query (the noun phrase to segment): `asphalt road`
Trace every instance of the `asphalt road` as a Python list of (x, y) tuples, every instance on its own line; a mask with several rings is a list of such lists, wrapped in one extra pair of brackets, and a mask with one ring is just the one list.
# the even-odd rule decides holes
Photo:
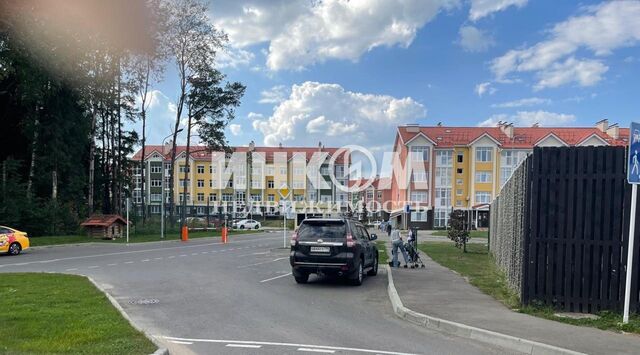
[(355, 354), (484, 354), (506, 353), (505, 350), (469, 340), (446, 335), (409, 324), (394, 317), (386, 292), (387, 280), (383, 270), (375, 277), (368, 277), (362, 286), (356, 287), (339, 280), (311, 278), (308, 285), (297, 285), (290, 273), (287, 249), (282, 249), (282, 236), (279, 232), (231, 236), (230, 244), (221, 244), (217, 238), (196, 239), (188, 242), (162, 242), (124, 245), (94, 244), (33, 248), (16, 257), (0, 256), (0, 272), (56, 272), (89, 275), (108, 290), (137, 324), (159, 338), (173, 354), (293, 354), (316, 353)]

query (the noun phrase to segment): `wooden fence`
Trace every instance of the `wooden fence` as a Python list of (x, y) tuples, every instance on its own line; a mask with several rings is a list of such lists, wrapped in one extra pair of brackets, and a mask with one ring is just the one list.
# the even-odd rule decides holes
[[(524, 304), (538, 302), (568, 311), (593, 313), (605, 309), (621, 310), (623, 306), (626, 269), (631, 188), (626, 181), (626, 149), (622, 147), (573, 147), (551, 148), (534, 148), (534, 153), (528, 158), (525, 188), (525, 204), (514, 207), (523, 209), (525, 225), (523, 232), (523, 249), (521, 298)], [(636, 243), (634, 258), (631, 309), (638, 312), (640, 303), (638, 291), (638, 247), (640, 243)], [(640, 228), (636, 228), (636, 241), (640, 234)]]

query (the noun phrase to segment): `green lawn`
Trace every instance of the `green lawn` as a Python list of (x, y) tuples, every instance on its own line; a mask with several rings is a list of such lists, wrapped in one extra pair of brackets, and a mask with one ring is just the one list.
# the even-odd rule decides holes
[[(68, 236), (54, 236), (32, 237), (30, 239), (31, 246), (42, 246), (79, 243), (93, 242), (114, 243), (126, 243), (126, 238), (121, 238), (114, 240), (106, 240), (77, 235), (70, 235)], [(156, 234), (130, 235), (129, 242), (134, 243), (161, 241), (160, 234)], [(189, 238), (220, 237), (220, 231), (189, 231)], [(174, 232), (172, 233), (167, 233), (164, 240), (179, 240), (180, 236), (179, 233)], [(255, 233), (255, 231), (250, 231), (230, 230), (229, 235), (230, 239), (235, 235), (251, 233)]]
[[(488, 236), (488, 231), (485, 231), (474, 230), (470, 231), (470, 237), (473, 238), (487, 238)], [(432, 235), (437, 236), (442, 236), (446, 237), (447, 235), (447, 230), (437, 230), (432, 233)]]
[(598, 313), (600, 320), (582, 319), (578, 320), (558, 317), (554, 315), (556, 311), (549, 307), (533, 305), (522, 307), (518, 296), (508, 288), (504, 275), (496, 266), (485, 245), (475, 244), (467, 244), (467, 254), (463, 252), (450, 243), (430, 242), (422, 244), (418, 247), (436, 262), (466, 277), (472, 285), (501, 302), (508, 307), (520, 312), (544, 318), (574, 325), (595, 327), (600, 329), (607, 330), (630, 332), (640, 334), (640, 316), (631, 316), (629, 324), (623, 325), (621, 314), (606, 311)]
[(128, 323), (110, 303), (104, 294), (94, 287), (85, 277), (72, 275), (33, 273), (8, 273), (1, 275), (0, 292), (0, 334), (4, 334), (0, 343), (0, 353), (16, 354), (23, 353), (124, 354), (150, 354), (156, 350), (155, 345)]
[(379, 258), (379, 265), (387, 265), (389, 260), (387, 250), (386, 252), (385, 242), (379, 240), (375, 242), (378, 250)]

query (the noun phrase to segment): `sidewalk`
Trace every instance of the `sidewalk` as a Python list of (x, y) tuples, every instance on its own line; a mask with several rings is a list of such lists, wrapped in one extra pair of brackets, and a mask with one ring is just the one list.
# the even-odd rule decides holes
[[(392, 274), (395, 287), (404, 306), (413, 311), (434, 317), (511, 336), (588, 354), (640, 354), (640, 336), (620, 334), (593, 328), (574, 326), (514, 312), (468, 283), (458, 274), (434, 262), (423, 252), (421, 256), (426, 265), (426, 269), (402, 269), (393, 268)], [(387, 241), (387, 252), (391, 255), (390, 245)]]

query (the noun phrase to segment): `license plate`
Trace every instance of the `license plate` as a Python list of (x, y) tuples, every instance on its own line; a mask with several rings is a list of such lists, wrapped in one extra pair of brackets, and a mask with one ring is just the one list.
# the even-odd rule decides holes
[(329, 253), (330, 251), (330, 247), (313, 247), (313, 245), (310, 249), (310, 252), (315, 253)]

